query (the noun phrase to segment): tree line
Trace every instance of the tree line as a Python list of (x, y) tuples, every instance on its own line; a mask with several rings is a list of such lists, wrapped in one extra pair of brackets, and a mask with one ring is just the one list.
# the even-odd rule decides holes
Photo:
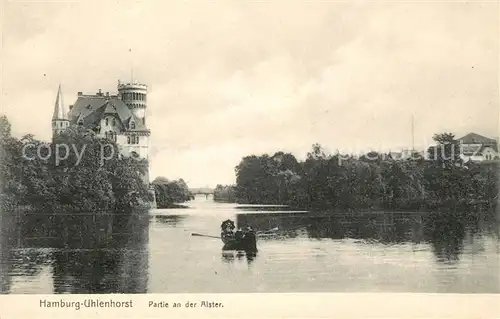
[(429, 209), (439, 207), (453, 207), (479, 204), (492, 207), (496, 204), (499, 190), (498, 183), (498, 164), (479, 164), (471, 162), (466, 163), (458, 156), (459, 144), (452, 133), (434, 134), (435, 146), (429, 147), (426, 157), (416, 154), (405, 160), (393, 159), (390, 154), (381, 154), (370, 152), (363, 156), (348, 156), (344, 154), (327, 154), (319, 144), (314, 145), (304, 161), (298, 161), (292, 153), (277, 152), (273, 155), (265, 154), (260, 156), (252, 155), (244, 157), (236, 167), (236, 185), (217, 185), (214, 200), (253, 204), (279, 204), (304, 209), (334, 210), (377, 209)]

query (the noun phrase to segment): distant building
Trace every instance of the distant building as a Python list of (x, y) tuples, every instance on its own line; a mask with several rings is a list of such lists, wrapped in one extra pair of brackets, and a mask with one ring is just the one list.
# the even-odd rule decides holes
[(400, 151), (390, 151), (388, 154), (392, 160), (408, 160), (413, 159), (413, 160), (417, 159), (424, 158), (424, 153), (416, 150), (408, 149), (403, 149)]
[(460, 156), (465, 161), (476, 161), (480, 162), (483, 161), (500, 160), (500, 155), (497, 140), (490, 138), (474, 133), (470, 133), (458, 139), (461, 145)]

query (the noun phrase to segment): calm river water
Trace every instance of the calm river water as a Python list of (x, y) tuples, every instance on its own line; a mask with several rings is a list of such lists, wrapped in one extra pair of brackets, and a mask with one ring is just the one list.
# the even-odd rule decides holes
[[(306, 213), (278, 211), (274, 208), (244, 208), (231, 204), (216, 203), (202, 196), (189, 203), (186, 209), (151, 210), (147, 216), (133, 220), (128, 218), (115, 225), (111, 232), (114, 238), (111, 242), (99, 241), (98, 231), (89, 231), (89, 223), (72, 217), (70, 223), (75, 227), (65, 231), (64, 240), (53, 238), (62, 232), (60, 224), (33, 221), (23, 227), (31, 230), (8, 226), (4, 219), (0, 244), (0, 292), (29, 294), (42, 293), (107, 293), (298, 292), (437, 292), (460, 293), (500, 293), (500, 245), (497, 221), (479, 213), (473, 217), (438, 217), (434, 214), (410, 213), (359, 213), (355, 217), (339, 214), (312, 217)], [(277, 229), (259, 237), (257, 256), (250, 256), (234, 252), (222, 253), (220, 239), (191, 236), (195, 233), (218, 236), (221, 222), (228, 218), (234, 219), (239, 225), (251, 225), (259, 231)]]

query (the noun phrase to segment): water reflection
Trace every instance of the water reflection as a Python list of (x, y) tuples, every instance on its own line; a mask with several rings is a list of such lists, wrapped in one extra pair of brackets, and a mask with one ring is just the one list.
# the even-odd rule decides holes
[(230, 264), (234, 262), (235, 261), (241, 261), (245, 260), (249, 266), (250, 266), (257, 256), (257, 253), (253, 252), (233, 251), (223, 251), (221, 255), (222, 261), (228, 264)]
[(157, 222), (163, 223), (173, 227), (175, 227), (184, 220), (186, 216), (184, 215), (156, 215), (154, 217)]
[[(269, 211), (262, 207), (238, 209), (231, 205), (215, 204), (202, 200), (198, 207), (188, 210), (154, 210), (151, 217), (144, 213), (102, 213), (75, 215), (52, 215), (21, 213), (1, 220), (0, 251), (0, 293), (103, 293), (262, 292), (395, 291), (418, 292), (500, 292), (497, 273), (490, 271), (498, 268), (499, 247), (498, 242), (499, 223), (496, 215), (483, 212), (455, 214), (404, 212), (316, 213)], [(221, 251), (222, 243), (218, 237), (221, 221), (229, 218), (235, 220), (238, 227), (252, 226), (258, 233), (258, 255), (233, 251)], [(191, 236), (192, 232), (215, 236), (216, 238)], [(45, 288), (38, 288), (43, 280)]]
[(426, 238), (432, 245), (433, 251), (438, 262), (453, 263), (458, 262), (463, 249), (463, 245), (465, 236), (465, 226), (463, 221), (456, 217), (431, 215), (426, 222)]
[(366, 244), (374, 243), (387, 245), (429, 243), (438, 262), (454, 263), (459, 261), (464, 245), (464, 241), (468, 232), (470, 238), (474, 238), (476, 234), (493, 233), (498, 231), (498, 223), (495, 218), (495, 214), (481, 213), (476, 215), (462, 212), (458, 214), (446, 214), (439, 212), (418, 213), (404, 212), (369, 212), (349, 214), (334, 213), (322, 214), (293, 213), (255, 213), (237, 214), (238, 225), (250, 226), (256, 229), (278, 229), (271, 235), (266, 233), (260, 235), (259, 240), (273, 240), (286, 238), (290, 239), (304, 237), (320, 240), (325, 239), (331, 239), (338, 240), (348, 238), (354, 239)]
[[(2, 292), (7, 293), (11, 290), (12, 277), (20, 276), (22, 277), (37, 276), (45, 266), (50, 266), (54, 293), (146, 293), (148, 283), (148, 216), (141, 212), (131, 213), (119, 212), (102, 214), (69, 214), (51, 215), (38, 212), (37, 214), (23, 214), (22, 219), (17, 216), (9, 220), (10, 230), (2, 231), (0, 251), (1, 255), (0, 265), (1, 265)], [(2, 223), (2, 228), (6, 227), (6, 223)]]

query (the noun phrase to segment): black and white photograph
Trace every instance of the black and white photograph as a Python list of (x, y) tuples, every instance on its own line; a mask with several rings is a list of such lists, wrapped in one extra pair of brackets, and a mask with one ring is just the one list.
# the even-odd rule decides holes
[(11, 1), (3, 1), (2, 19), (0, 138), (0, 293), (4, 295), (117, 294), (370, 293), (500, 294), (499, 5), (498, 1), (179, 1), (77, 0), (63, 1)]

